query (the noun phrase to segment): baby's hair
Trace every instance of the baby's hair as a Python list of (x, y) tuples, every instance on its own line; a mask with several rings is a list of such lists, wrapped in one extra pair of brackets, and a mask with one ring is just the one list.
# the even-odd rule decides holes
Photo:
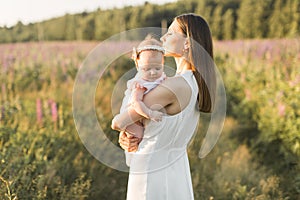
[(154, 38), (154, 36), (152, 34), (148, 34), (143, 41), (139, 44), (137, 48), (133, 48), (132, 58), (136, 63), (137, 65), (137, 59), (139, 59), (139, 56), (142, 51), (154, 51), (159, 52), (163, 54), (164, 54), (164, 50), (160, 41)]
[(147, 45), (156, 45), (162, 47), (162, 44), (159, 40), (155, 39), (154, 35), (150, 33), (150, 34), (147, 35), (143, 41), (139, 44), (137, 48), (139, 48), (143, 47)]

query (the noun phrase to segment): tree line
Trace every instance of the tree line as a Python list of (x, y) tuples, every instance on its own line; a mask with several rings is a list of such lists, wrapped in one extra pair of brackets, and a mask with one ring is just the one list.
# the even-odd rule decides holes
[(99, 8), (92, 12), (84, 12), (76, 14), (66, 14), (63, 16), (36, 23), (32, 23), (25, 25), (19, 22), (13, 27), (0, 27), (0, 43), (54, 40), (104, 40), (116, 33), (135, 28), (148, 27), (161, 27), (171, 23), (174, 17), (182, 13), (192, 12), (203, 16), (208, 22), (211, 28), (213, 37), (219, 40), (254, 38), (271, 38), (294, 37), (299, 36), (300, 24), (300, 0), (266, 0), (262, 1), (252, 0), (178, 0), (177, 2), (160, 5), (152, 4), (147, 2), (142, 6), (130, 6), (105, 10)]

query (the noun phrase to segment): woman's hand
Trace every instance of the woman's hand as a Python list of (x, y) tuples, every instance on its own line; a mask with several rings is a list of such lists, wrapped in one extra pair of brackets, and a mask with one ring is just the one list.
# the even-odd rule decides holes
[(122, 148), (126, 151), (131, 152), (133, 152), (137, 151), (138, 147), (139, 144), (142, 139), (143, 138), (134, 137), (133, 135), (127, 134), (123, 131), (121, 131), (119, 135), (119, 143)]

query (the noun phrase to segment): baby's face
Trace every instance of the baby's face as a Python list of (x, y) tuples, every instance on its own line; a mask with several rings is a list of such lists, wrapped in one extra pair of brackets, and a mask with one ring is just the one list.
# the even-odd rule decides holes
[(159, 78), (160, 78), (163, 72), (163, 66), (164, 58), (162, 53), (161, 52), (153, 51), (144, 51), (140, 53), (139, 57), (138, 61), (137, 59), (139, 73), (141, 74), (141, 78), (147, 81), (154, 81)]

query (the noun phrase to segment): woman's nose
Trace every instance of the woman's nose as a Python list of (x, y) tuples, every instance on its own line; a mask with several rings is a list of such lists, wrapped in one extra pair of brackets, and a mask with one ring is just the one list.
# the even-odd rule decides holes
[(161, 42), (164, 42), (165, 40), (165, 33), (160, 39)]

